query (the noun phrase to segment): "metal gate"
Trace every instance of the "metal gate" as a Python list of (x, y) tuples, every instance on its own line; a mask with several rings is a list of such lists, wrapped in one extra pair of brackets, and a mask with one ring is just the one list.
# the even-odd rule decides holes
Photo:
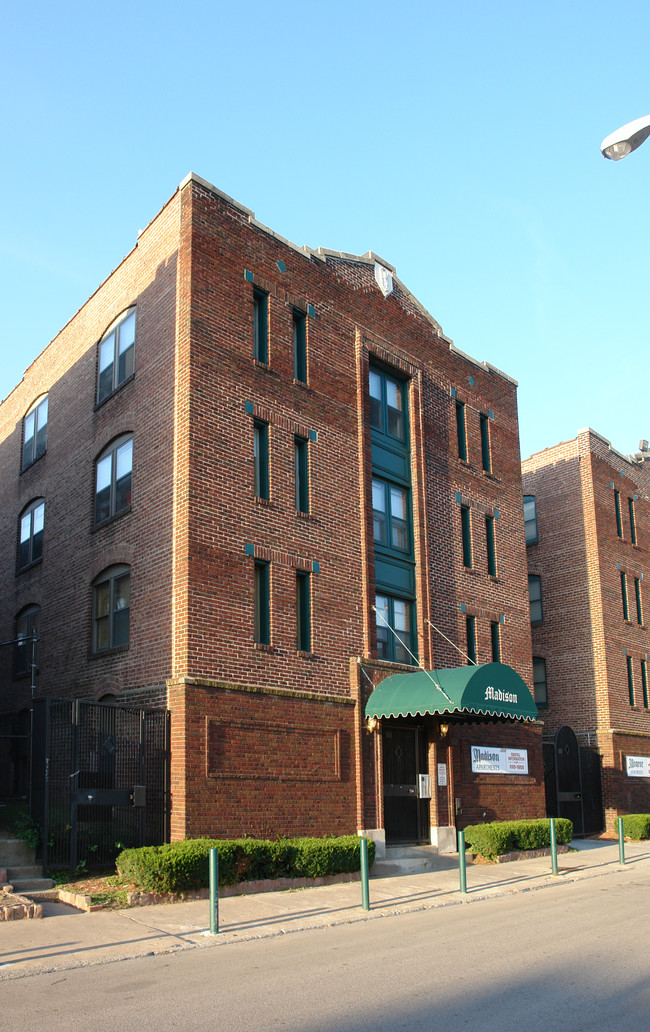
[(109, 866), (122, 848), (160, 844), (168, 840), (169, 792), (168, 788), (169, 714), (167, 710), (147, 710), (76, 700), (47, 698), (35, 700), (32, 726), (31, 805), (32, 815), (42, 827), (42, 858), (44, 869), (75, 868), (82, 862), (88, 867)]
[(572, 820), (575, 835), (597, 834), (604, 829), (604, 818), (602, 802), (601, 759), (596, 751), (588, 747), (579, 747), (575, 734), (569, 726), (564, 725), (557, 730), (554, 743), (544, 743), (543, 750), (547, 817), (565, 817)]
[(418, 774), (426, 771), (426, 739), (424, 729), (419, 726), (385, 725), (382, 733), (384, 816), (386, 839), (388, 845), (429, 841), (429, 799), (419, 799), (418, 784)]

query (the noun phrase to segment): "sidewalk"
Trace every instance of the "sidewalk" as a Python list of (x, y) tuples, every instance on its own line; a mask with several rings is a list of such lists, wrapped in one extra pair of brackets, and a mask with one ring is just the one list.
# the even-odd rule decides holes
[(358, 881), (298, 890), (273, 892), (223, 898), (219, 903), (220, 935), (209, 935), (209, 902), (205, 900), (85, 913), (59, 902), (44, 902), (44, 919), (7, 922), (0, 925), (0, 981), (35, 974), (189, 949), (223, 946), (252, 939), (268, 938), (297, 931), (377, 919), (397, 914), (475, 902), (512, 893), (519, 893), (589, 878), (650, 873), (650, 842), (625, 843), (626, 866), (619, 865), (618, 842), (595, 840), (573, 841), (576, 851), (558, 856), (559, 875), (552, 877), (550, 856), (495, 865), (467, 865), (467, 896), (460, 895), (457, 855), (440, 855), (438, 869), (426, 873), (370, 879), (370, 911), (361, 910), (361, 886)]

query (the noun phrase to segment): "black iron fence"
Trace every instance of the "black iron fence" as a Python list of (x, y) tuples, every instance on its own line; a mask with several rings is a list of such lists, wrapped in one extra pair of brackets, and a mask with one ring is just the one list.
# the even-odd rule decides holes
[(41, 825), (43, 836), (42, 858), (44, 869), (75, 868), (82, 864), (89, 868), (109, 865), (122, 848), (160, 844), (168, 840), (169, 797), (168, 778), (169, 737), (169, 713), (165, 710), (148, 710), (75, 700), (47, 698), (35, 700), (32, 729), (31, 798), (32, 815)]

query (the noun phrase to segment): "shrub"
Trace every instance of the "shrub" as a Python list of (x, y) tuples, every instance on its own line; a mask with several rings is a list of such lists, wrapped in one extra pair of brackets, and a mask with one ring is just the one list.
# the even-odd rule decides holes
[[(209, 850), (214, 847), (219, 851), (219, 885), (224, 886), (246, 881), (283, 877), (314, 877), (360, 870), (360, 839), (356, 835), (322, 839), (310, 838), (267, 840), (241, 839), (237, 840), (195, 839), (169, 844), (123, 850), (116, 859), (116, 868), (121, 877), (146, 891), (165, 892), (182, 892), (205, 887), (209, 885)], [(374, 861), (375, 843), (368, 839), (369, 864)]]
[(650, 838), (650, 814), (631, 814), (622, 817), (623, 823), (624, 836), (629, 839), (634, 841), (638, 841)]
[[(478, 825), (472, 825), (465, 828), (465, 836), (466, 848), (488, 859), (493, 859), (497, 856), (511, 851), (525, 851), (548, 847), (550, 843), (550, 825), (548, 819), (495, 822)], [(571, 821), (565, 818), (556, 818), (555, 823), (557, 844), (568, 844), (573, 836), (573, 826)]]

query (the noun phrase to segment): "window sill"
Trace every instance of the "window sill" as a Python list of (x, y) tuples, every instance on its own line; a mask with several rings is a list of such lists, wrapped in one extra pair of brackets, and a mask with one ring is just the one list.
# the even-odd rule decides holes
[(117, 647), (110, 648), (95, 652), (91, 651), (88, 656), (89, 660), (100, 660), (108, 657), (112, 657), (127, 652), (129, 649), (129, 644), (125, 644)]
[(39, 558), (28, 564), (24, 566), (17, 569), (17, 575), (20, 575), (29, 571), (42, 564), (42, 557)]
[(296, 508), (295, 513), (298, 518), (309, 521), (312, 517), (312, 515), (309, 511), (305, 511), (297, 509)]
[(94, 533), (106, 527), (131, 512), (132, 507), (129, 505), (121, 511), (110, 516), (97, 523), (94, 523), (91, 532)]
[(112, 391), (99, 401), (96, 401), (93, 410), (95, 412), (107, 403), (112, 398), (121, 391), (124, 387), (135, 379), (135, 371), (132, 374), (115, 387)]
[(258, 642), (254, 642), (253, 645), (254, 650), (257, 651), (266, 653), (273, 654), (275, 651), (274, 647), (270, 644)]
[(253, 500), (255, 505), (259, 506), (263, 508), (274, 508), (270, 498), (267, 498), (259, 496), (254, 496)]
[(254, 357), (252, 360), (255, 367), (265, 371), (270, 371), (270, 365), (268, 361), (264, 362)]
[(500, 583), (500, 579), (499, 575), (489, 574), (488, 573), (488, 578), (491, 582), (496, 584)]
[(319, 658), (317, 654), (311, 651), (296, 650), (296, 656), (301, 659), (309, 661), (315, 661)]
[(479, 576), (479, 571), (475, 568), (464, 565), (463, 568), (465, 573), (469, 575), (475, 576)]
[(31, 469), (41, 459), (46, 455), (48, 449), (46, 449), (29, 462), (22, 466), (20, 470), (19, 476)]
[(481, 473), (483, 477), (495, 483), (501, 483), (501, 477), (490, 471), (482, 469)]

